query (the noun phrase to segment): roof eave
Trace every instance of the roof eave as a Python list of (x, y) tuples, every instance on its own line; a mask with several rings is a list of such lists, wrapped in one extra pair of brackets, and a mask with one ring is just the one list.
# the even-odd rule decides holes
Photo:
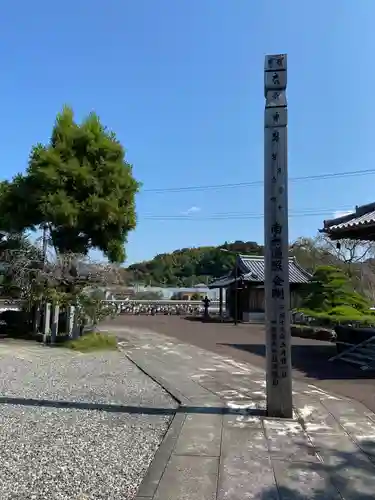
[(372, 222), (367, 224), (362, 224), (354, 226), (347, 226), (343, 228), (338, 228), (326, 230), (319, 230), (327, 236), (332, 240), (338, 240), (345, 239), (354, 240), (371, 241), (375, 241), (375, 223)]

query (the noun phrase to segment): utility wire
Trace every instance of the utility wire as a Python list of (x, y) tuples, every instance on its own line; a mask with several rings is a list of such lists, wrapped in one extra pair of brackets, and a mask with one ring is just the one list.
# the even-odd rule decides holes
[[(239, 188), (246, 187), (261, 186), (265, 183), (261, 180), (258, 181), (235, 183), (190, 186), (169, 188), (154, 188), (141, 190), (144, 193), (165, 193), (182, 192), (201, 191)], [(292, 177), (288, 179), (289, 183), (331, 179), (350, 177), (361, 177), (375, 174), (375, 169), (366, 169), (364, 170), (359, 170), (322, 174), (308, 176)]]
[[(294, 214), (301, 214), (303, 215), (311, 213), (315, 214), (318, 213), (333, 213), (339, 211), (339, 212), (350, 211), (353, 207), (349, 205), (338, 208), (312, 208), (290, 209), (288, 210), (289, 215)], [(195, 213), (187, 214), (189, 213), (173, 214), (166, 215), (162, 214), (147, 213), (142, 216), (145, 217), (151, 217), (163, 218), (176, 217), (185, 219), (186, 218), (190, 218), (193, 220), (201, 217), (201, 215)], [(259, 216), (263, 216), (263, 214), (258, 212), (253, 212), (235, 211), (233, 212), (227, 211), (223, 212), (211, 213), (207, 216), (253, 216), (257, 217)]]
[[(147, 215), (140, 217), (141, 221), (143, 219), (158, 221), (189, 221), (193, 222), (213, 220), (241, 220), (260, 219), (264, 217), (264, 214), (260, 213), (234, 212), (224, 212), (209, 215), (207, 216), (183, 215)], [(290, 210), (288, 214), (289, 218), (301, 217), (318, 216), (330, 215), (332, 219), (332, 214), (336, 211), (348, 211), (347, 206), (346, 208), (334, 209), (308, 209), (297, 211)]]

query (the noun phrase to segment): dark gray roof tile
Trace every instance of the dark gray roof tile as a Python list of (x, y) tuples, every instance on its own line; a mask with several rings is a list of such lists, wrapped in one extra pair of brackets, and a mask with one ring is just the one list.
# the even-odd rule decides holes
[(357, 206), (353, 212), (334, 219), (324, 221), (324, 228), (320, 230), (320, 232), (330, 234), (338, 234), (343, 233), (348, 230), (356, 228), (360, 229), (361, 228), (365, 229), (367, 225), (368, 226), (373, 226), (375, 223), (375, 203), (372, 203), (360, 206)]
[[(239, 255), (237, 263), (238, 265), (238, 274), (241, 279), (248, 282), (263, 283), (265, 279), (265, 273), (264, 256)], [(290, 283), (301, 284), (310, 281), (311, 275), (299, 265), (294, 257), (289, 257), (289, 279)], [(234, 274), (235, 274), (233, 269), (232, 273), (225, 277), (219, 278), (210, 284), (208, 288), (217, 288), (226, 287), (235, 281)]]

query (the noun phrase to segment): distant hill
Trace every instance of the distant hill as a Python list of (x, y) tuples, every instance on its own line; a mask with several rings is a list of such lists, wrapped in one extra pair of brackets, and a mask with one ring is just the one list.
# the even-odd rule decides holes
[[(264, 246), (251, 241), (236, 241), (232, 243), (226, 242), (222, 245), (180, 249), (173, 252), (158, 255), (151, 260), (134, 264), (126, 268), (126, 279), (131, 282), (141, 282), (148, 285), (159, 286), (190, 287), (200, 284), (209, 282), (228, 273), (234, 267), (235, 255), (224, 251), (255, 255), (264, 255)], [(301, 244), (292, 245), (290, 255), (295, 255), (300, 264), (311, 273), (318, 264), (332, 264), (332, 255), (327, 255), (305, 244), (311, 240), (301, 240)]]
[(223, 249), (238, 253), (258, 255), (263, 255), (264, 251), (264, 247), (254, 242), (235, 241), (234, 243), (225, 243), (217, 247), (213, 246), (180, 249), (170, 253), (160, 254), (156, 256), (151, 260), (133, 264), (126, 269), (127, 279), (155, 286), (161, 285), (191, 287), (203, 283), (207, 283), (214, 278), (217, 278), (226, 274), (233, 268), (235, 260), (235, 255), (224, 251)]

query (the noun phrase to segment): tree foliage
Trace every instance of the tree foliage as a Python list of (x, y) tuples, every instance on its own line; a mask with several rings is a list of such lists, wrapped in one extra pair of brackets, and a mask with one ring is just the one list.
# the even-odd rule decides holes
[[(252, 255), (264, 255), (264, 247), (255, 242), (238, 240), (232, 243), (227, 242), (216, 247), (212, 246), (208, 247), (186, 248), (163, 254), (157, 255), (153, 260), (133, 264), (127, 268), (127, 281), (142, 282), (154, 285), (183, 286), (193, 286), (228, 274), (234, 267), (236, 253)], [(295, 256), (300, 265), (312, 274), (318, 265), (340, 265), (339, 258), (322, 245), (317, 238), (299, 238), (290, 247), (290, 255)], [(229, 252), (222, 252), (223, 248)]]
[(73, 111), (66, 107), (57, 117), (48, 145), (38, 144), (32, 148), (26, 173), (16, 175), (10, 182), (4, 181), (0, 187), (0, 227), (8, 231), (22, 232), (27, 229), (48, 228), (52, 244), (59, 253), (72, 252), (86, 255), (91, 248), (96, 248), (102, 251), (111, 262), (123, 262), (125, 258), (124, 244), (126, 243), (128, 232), (134, 229), (136, 224), (135, 197), (140, 184), (134, 179), (131, 166), (125, 159), (125, 151), (113, 132), (108, 131), (101, 123), (98, 116), (92, 112), (80, 125), (74, 121)]
[(221, 251), (224, 249), (244, 254), (263, 255), (263, 247), (254, 242), (249, 242), (237, 241), (233, 243), (225, 243), (217, 247), (212, 246), (180, 249), (173, 252), (157, 255), (154, 259), (129, 266), (126, 271), (128, 281), (138, 282), (142, 282), (153, 285), (184, 286), (193, 286), (202, 283), (207, 283), (210, 279), (219, 277), (229, 273), (233, 268), (235, 261), (235, 254)]
[[(118, 265), (99, 262), (94, 262), (84, 255), (69, 253), (59, 255), (50, 260), (46, 260), (37, 246), (31, 244), (27, 241), (16, 247), (14, 242), (1, 252), (1, 258), (5, 272), (5, 278), (9, 280), (9, 287), (18, 291), (17, 298), (26, 300), (29, 306), (33, 306), (41, 300), (55, 302), (61, 305), (74, 304), (80, 301), (82, 294), (89, 296), (95, 291), (109, 285), (122, 283), (122, 274)], [(5, 288), (3, 295), (14, 296), (6, 292)]]
[(348, 307), (356, 309), (358, 311), (364, 311), (369, 309), (370, 305), (368, 301), (364, 296), (353, 290), (349, 277), (345, 274), (343, 270), (333, 266), (320, 266), (316, 268), (310, 283), (306, 286), (306, 295), (303, 303), (303, 307), (312, 311), (320, 311), (324, 312), (333, 310), (337, 313), (338, 308)]
[[(208, 282), (213, 279), (226, 275), (233, 269), (235, 261), (235, 253), (255, 255), (264, 255), (264, 247), (254, 242), (235, 241), (234, 243), (225, 243), (216, 247), (212, 246), (180, 249), (173, 252), (157, 255), (154, 259), (134, 264), (124, 270), (124, 277), (128, 283), (142, 283), (158, 286), (162, 285), (174, 287), (179, 286), (189, 287)], [(343, 241), (338, 249), (324, 238), (319, 236), (315, 238), (299, 238), (290, 245), (290, 256), (294, 256), (300, 265), (312, 274), (321, 266), (332, 266), (341, 270), (345, 276), (349, 277), (352, 288), (362, 294), (375, 297), (375, 259), (368, 258), (372, 255), (371, 245), (361, 242), (357, 244)], [(228, 250), (232, 253), (222, 252), (223, 249)]]

